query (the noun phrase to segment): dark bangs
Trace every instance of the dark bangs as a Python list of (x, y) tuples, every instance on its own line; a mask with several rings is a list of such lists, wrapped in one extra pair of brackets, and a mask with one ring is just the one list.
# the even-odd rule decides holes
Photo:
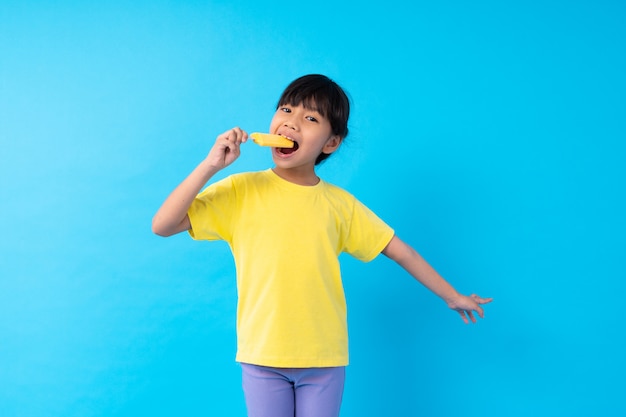
[(301, 105), (308, 109), (316, 111), (329, 120), (333, 134), (338, 135), (344, 138), (348, 135), (348, 129), (347, 125), (350, 111), (349, 99), (341, 87), (324, 75), (313, 74), (301, 77), (292, 82), (284, 91), (279, 100), (277, 108), (283, 105), (296, 106)]

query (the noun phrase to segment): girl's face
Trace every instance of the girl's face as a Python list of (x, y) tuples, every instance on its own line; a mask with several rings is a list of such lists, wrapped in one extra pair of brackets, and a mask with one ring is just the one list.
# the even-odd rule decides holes
[(294, 148), (272, 148), (272, 156), (276, 167), (275, 172), (280, 175), (286, 173), (306, 175), (311, 179), (311, 175), (318, 181), (314, 171), (315, 161), (321, 152), (332, 153), (341, 145), (341, 137), (332, 134), (330, 122), (317, 111), (308, 109), (301, 105), (294, 106), (288, 105), (281, 105), (276, 111), (270, 125), (270, 133), (282, 135), (294, 141)]

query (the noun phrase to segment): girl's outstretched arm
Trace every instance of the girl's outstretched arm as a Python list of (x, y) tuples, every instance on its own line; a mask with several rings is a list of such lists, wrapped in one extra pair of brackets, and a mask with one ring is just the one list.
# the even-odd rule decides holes
[(187, 212), (197, 194), (212, 176), (236, 160), (240, 154), (240, 144), (248, 139), (247, 133), (239, 128), (233, 128), (218, 136), (215, 143), (207, 156), (177, 188), (170, 194), (154, 216), (152, 222), (152, 229), (154, 233), (163, 236), (169, 236), (190, 229), (191, 225), (188, 217)]
[(395, 235), (390, 242), (382, 252), (386, 256), (395, 261), (418, 281), (441, 298), (447, 303), (448, 307), (458, 312), (465, 323), (476, 322), (473, 312), (477, 313), (479, 317), (483, 318), (484, 313), (481, 305), (491, 302), (493, 298), (482, 298), (474, 294), (466, 296), (459, 293), (443, 278), (410, 246), (401, 240)]

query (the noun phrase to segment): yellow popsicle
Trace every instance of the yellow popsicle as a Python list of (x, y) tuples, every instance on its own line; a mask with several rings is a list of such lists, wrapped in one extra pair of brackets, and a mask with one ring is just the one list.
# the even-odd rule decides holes
[(270, 134), (260, 133), (252, 133), (250, 136), (257, 145), (264, 146), (286, 148), (290, 148), (294, 147), (294, 142), (281, 135)]

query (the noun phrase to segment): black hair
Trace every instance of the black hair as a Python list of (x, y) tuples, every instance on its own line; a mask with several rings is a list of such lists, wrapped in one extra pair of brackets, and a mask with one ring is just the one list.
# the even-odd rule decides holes
[[(316, 111), (329, 120), (331, 126), (332, 134), (340, 136), (343, 140), (348, 134), (348, 123), (350, 108), (349, 98), (345, 92), (339, 85), (329, 78), (320, 74), (310, 74), (298, 78), (289, 84), (283, 92), (277, 104), (277, 108), (283, 105), (297, 106), (302, 105), (306, 108)], [(317, 165), (330, 156), (330, 154), (321, 153), (314, 163)]]

